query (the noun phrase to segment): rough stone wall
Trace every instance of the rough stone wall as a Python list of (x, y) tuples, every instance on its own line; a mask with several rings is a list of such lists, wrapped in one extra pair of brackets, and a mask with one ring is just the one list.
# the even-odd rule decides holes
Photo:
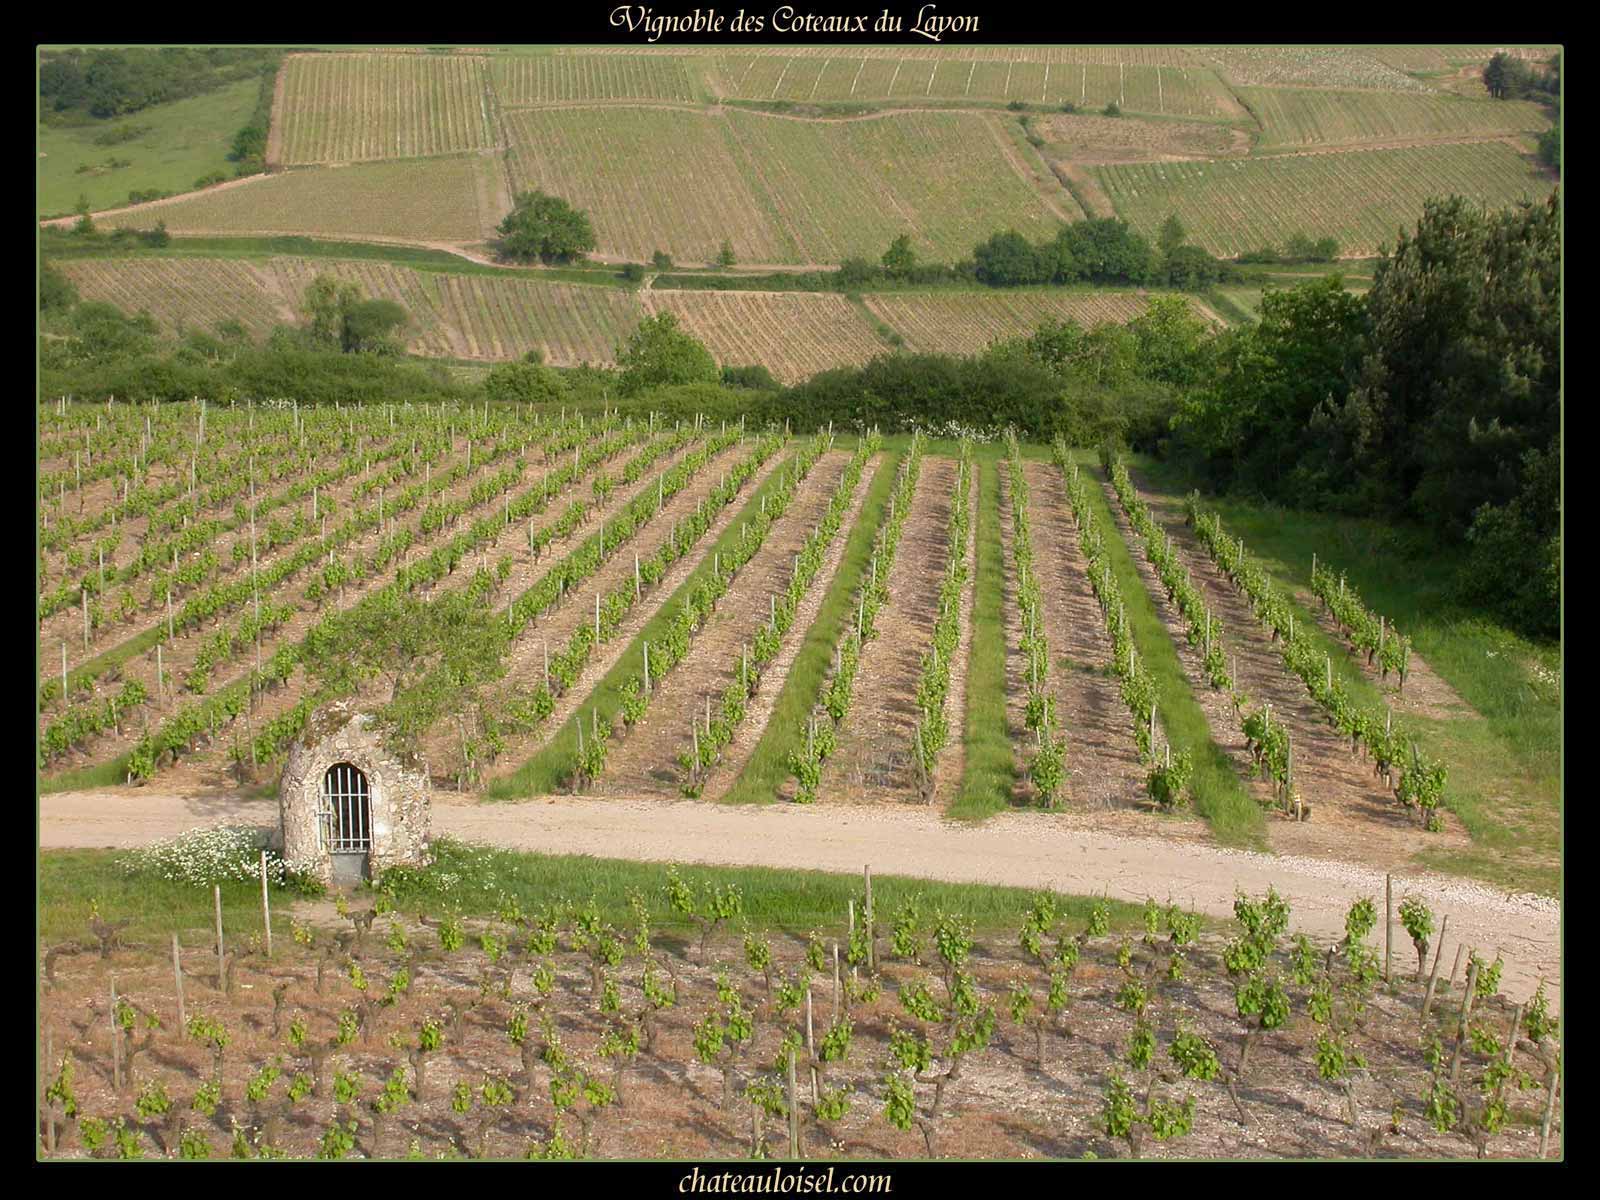
[(290, 749), (279, 789), (284, 857), (292, 869), (306, 871), (326, 883), (331, 881), (332, 859), (319, 848), (318, 815), (323, 779), (329, 767), (347, 761), (367, 775), (372, 839), (369, 869), (374, 878), (393, 865), (426, 865), (430, 817), (429, 780), (426, 771), (408, 769), (384, 748), (369, 715), (356, 713), (343, 701), (315, 713), (307, 723), (307, 735)]

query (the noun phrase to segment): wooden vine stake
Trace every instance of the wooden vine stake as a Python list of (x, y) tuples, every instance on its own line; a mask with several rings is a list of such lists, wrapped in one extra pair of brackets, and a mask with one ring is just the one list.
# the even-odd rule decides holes
[(1456, 1042), (1451, 1064), (1449, 1082), (1452, 1089), (1457, 1085), (1468, 1027), (1480, 966), (1479, 960), (1473, 959), (1468, 975), (1465, 994), (1459, 1015)]
[(261, 894), (265, 950), (266, 956), (270, 959), (272, 952), (270, 913), (270, 906), (268, 885), (267, 851), (262, 849), (260, 853), (260, 868)]
[(788, 1055), (787, 1066), (787, 1079), (790, 1159), (796, 1160), (800, 1159), (799, 1136), (799, 1119), (796, 1077), (795, 1052), (791, 1047)]
[(1393, 921), (1392, 874), (1386, 874), (1385, 894), (1386, 898), (1386, 913), (1384, 943), (1385, 947), (1384, 968), (1384, 979), (1386, 983), (1391, 982), (1392, 931)]
[(806, 1009), (806, 1043), (810, 1068), (811, 1097), (814, 1107), (818, 1100), (818, 1073), (817, 1075), (812, 1005), (812, 989), (808, 978), (805, 991)]
[(218, 973), (217, 985), (219, 993), (225, 990), (225, 964), (220, 886), (214, 884), (214, 908)]
[(1422, 1021), (1426, 1021), (1433, 1000), (1437, 978), (1443, 950), (1444, 939), (1448, 926), (1448, 913), (1441, 922), (1438, 941), (1421, 1012)]
[(180, 1030), (186, 1029), (187, 1025), (179, 942), (177, 933), (173, 932), (171, 937), (172, 957)]
[(1542, 1160), (1547, 1156), (1550, 1137), (1554, 1118), (1560, 1073), (1553, 1063), (1549, 1071), (1549, 1081), (1541, 1127), (1538, 1157)]
[(863, 918), (868, 947), (868, 963), (869, 971), (875, 971), (877, 967), (874, 932), (874, 912), (871, 873), (870, 864), (864, 867), (865, 903)]

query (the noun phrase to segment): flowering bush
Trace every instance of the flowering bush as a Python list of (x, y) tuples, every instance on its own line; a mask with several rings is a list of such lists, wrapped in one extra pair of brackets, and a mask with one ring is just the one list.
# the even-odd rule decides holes
[(147, 874), (197, 887), (207, 887), (226, 881), (253, 881), (259, 879), (262, 849), (267, 849), (266, 865), (269, 880), (280, 885), (288, 882), (290, 872), (282, 857), (268, 847), (268, 834), (262, 829), (244, 826), (229, 826), (210, 829), (195, 829), (135, 850), (118, 863), (127, 874)]

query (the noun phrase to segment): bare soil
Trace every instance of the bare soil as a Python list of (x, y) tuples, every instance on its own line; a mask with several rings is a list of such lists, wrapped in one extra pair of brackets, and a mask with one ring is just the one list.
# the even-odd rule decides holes
[[(781, 1036), (804, 1018), (778, 1012), (767, 984), (744, 965), (738, 937), (714, 939), (703, 953), (679, 935), (656, 935), (651, 958), (672, 980), (677, 1002), (658, 1016), (652, 1044), (622, 1073), (597, 1055), (599, 1040), (616, 1022), (599, 1011), (585, 957), (562, 944), (550, 958), (556, 981), (547, 1000), (530, 987), (534, 965), (516, 938), (493, 972), (475, 941), (484, 924), (468, 923), (469, 948), (447, 954), (433, 931), (407, 918), (381, 917), (359, 944), (325, 901), (294, 912), (317, 939), (313, 949), (280, 939), (271, 958), (248, 953), (236, 964), (232, 994), (219, 992), (210, 947), (190, 945), (183, 960), (186, 1009), (220, 1019), (232, 1037), (222, 1058), (220, 1103), (210, 1118), (185, 1110), (214, 1067), (209, 1049), (182, 1032), (165, 945), (61, 958), (46, 998), (43, 1038), (53, 1061), (70, 1051), (81, 1116), (127, 1117), (147, 1157), (174, 1156), (170, 1123), (137, 1117), (133, 1103), (146, 1083), (161, 1083), (185, 1127), (201, 1130), (218, 1158), (230, 1154), (232, 1123), (273, 1130), (272, 1139), (292, 1157), (314, 1157), (330, 1120), (357, 1121), (355, 1157), (517, 1157), (555, 1130), (550, 1068), (538, 1060), (547, 1013), (572, 1064), (618, 1087), (620, 1103), (594, 1113), (588, 1156), (598, 1158), (748, 1158), (753, 1111), (740, 1099), (745, 1082), (772, 1078)], [(1071, 983), (1072, 1002), (1064, 1028), (1037, 1035), (1010, 1022), (1004, 999), (1017, 978), (1041, 991), (1044, 974), (1004, 938), (981, 938), (968, 964), (982, 1000), (998, 1010), (993, 1040), (966, 1058), (926, 1143), (920, 1130), (897, 1131), (880, 1115), (890, 1030), (905, 1021), (896, 993), (920, 980), (941, 991), (932, 967), (891, 959), (880, 937), (883, 988), (878, 1000), (836, 1008), (831, 978), (812, 980), (817, 1025), (846, 1014), (853, 1027), (847, 1057), (826, 1069), (824, 1083), (845, 1089), (850, 1109), (837, 1123), (814, 1119), (804, 1067), (798, 1089), (803, 1154), (812, 1160), (940, 1157), (991, 1159), (1127, 1157), (1130, 1149), (1098, 1132), (1109, 1075), (1123, 1056), (1135, 1019), (1113, 1003), (1122, 980), (1113, 937), (1088, 940)], [(1167, 1049), (1178, 1021), (1214, 1046), (1227, 1078), (1236, 1073), (1242, 1040), (1230, 982), (1218, 967), (1219, 936), (1190, 949), (1183, 982), (1159, 984), (1149, 1015), (1158, 1040), (1154, 1071), (1128, 1072), (1141, 1104), (1152, 1086), (1163, 1097), (1196, 1099), (1192, 1134), (1142, 1148), (1149, 1158), (1459, 1158), (1474, 1154), (1464, 1137), (1434, 1133), (1422, 1112), (1429, 1072), (1417, 1047), (1420, 987), (1398, 971), (1393, 993), (1378, 992), (1350, 1043), (1367, 1061), (1351, 1081), (1359, 1126), (1346, 1124), (1342, 1091), (1318, 1080), (1311, 1052), (1319, 1028), (1305, 1015), (1299, 988), (1288, 1025), (1257, 1040), (1234, 1106), (1224, 1082), (1178, 1081), (1167, 1073)], [(717, 971), (726, 970), (755, 1016), (754, 1039), (731, 1066), (732, 1104), (725, 1108), (723, 1075), (694, 1055), (694, 1024), (715, 1005)], [(1534, 1157), (1550, 1050), (1522, 1041), (1514, 1063), (1532, 1076), (1533, 1088), (1508, 1093), (1512, 1116), (1488, 1147), (1490, 1158)], [(130, 1078), (116, 1091), (108, 994), (113, 982), (119, 996), (161, 1025), (134, 1038)], [(370, 1006), (361, 1032), (343, 1048), (333, 1045), (340, 1017), (383, 988), (403, 964), (412, 982), (394, 1004)], [(320, 1092), (291, 1105), (287, 1080), (316, 1066), (287, 1036), (294, 1020), (306, 1026), (305, 1045), (331, 1046)], [(469, 1114), (456, 1114), (450, 1100), (458, 1081), (474, 1090), (487, 1078), (506, 1079), (513, 1101), (487, 1119), (476, 1093)], [(419, 1082), (393, 1038), (412, 1043), (427, 1019), (440, 1020), (445, 1035)], [(642, 1011), (641, 962), (631, 950), (616, 974), (624, 1017)], [(415, 1097), (378, 1126), (370, 1102), (396, 1069)], [(280, 1056), (284, 1073), (259, 1109), (245, 1100), (244, 1086), (259, 1066)], [(1497, 996), (1474, 1007), (1477, 1022), (1503, 1036), (1512, 1021), (1507, 1001)], [(805, 972), (798, 939), (774, 938), (775, 973)], [(506, 1034), (517, 1007), (528, 1009), (527, 1063)], [(79, 1128), (58, 1129), (57, 1158), (86, 1156)], [(336, 1072), (356, 1080), (360, 1099), (341, 1106), (331, 1096)], [(1444, 1032), (1460, 996), (1459, 985), (1436, 1005), (1431, 1027)], [(1160, 969), (1161, 952), (1136, 945), (1133, 970)], [(1474, 1087), (1487, 1063), (1469, 1051), (1462, 1083)], [(383, 944), (394, 926), (410, 943), (404, 958)], [(781, 1155), (785, 1129), (769, 1120), (765, 1139)], [(361, 965), (369, 990), (357, 991), (348, 975), (351, 962)], [(918, 1105), (925, 1113), (933, 1088), (917, 1084)], [(568, 1115), (566, 1137), (579, 1138), (581, 1123)], [(274, 994), (282, 990), (283, 1010), (274, 1023)], [(328, 964), (318, 987), (317, 958)]]

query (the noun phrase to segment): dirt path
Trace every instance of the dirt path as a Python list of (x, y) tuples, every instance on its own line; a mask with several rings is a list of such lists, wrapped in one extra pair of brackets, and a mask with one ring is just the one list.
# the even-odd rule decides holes
[[(611, 641), (592, 657), (572, 687), (557, 699), (553, 713), (532, 733), (509, 740), (496, 768), (487, 773), (490, 780), (513, 773), (531, 758), (573, 717), (598, 683), (624, 655), (636, 636), (703, 559), (703, 548), (714, 544), (749, 499), (773, 471), (789, 461), (789, 455), (780, 449), (746, 480), (738, 497), (717, 516), (693, 551), (680, 557), (657, 584), (652, 597), (632, 608)], [(724, 472), (713, 462), (673, 500), (684, 507), (676, 508), (669, 502), (665, 523), (657, 524), (655, 545), (659, 547), (676, 516), (692, 511), (719, 482)], [(536, 662), (542, 678), (543, 649), (530, 640), (512, 669), (514, 677), (529, 678)], [(566, 614), (568, 637), (583, 613), (575, 604)]]
[(947, 528), (958, 463), (952, 458), (925, 456), (888, 579), (889, 599), (877, 617), (877, 634), (862, 651), (850, 709), (839, 730), (837, 750), (824, 767), (818, 793), (823, 803), (880, 803), (913, 800), (918, 795), (911, 746), (915, 724), (915, 689), (937, 612), (938, 587), (946, 555)]
[(1067, 736), (1067, 807), (1134, 811), (1146, 808), (1142, 767), (1138, 761), (1132, 716), (1123, 702), (1111, 666), (1112, 645), (1091, 586), (1061, 471), (1050, 463), (1025, 462), (1035, 569), (1041, 592), (1042, 619), (1053, 656), (1049, 681), (1059, 721)]
[[(1296, 787), (1314, 812), (1304, 823), (1278, 819), (1267, 822), (1273, 848), (1306, 854), (1355, 855), (1365, 862), (1402, 868), (1420, 848), (1463, 849), (1471, 843), (1458, 820), (1446, 812), (1444, 832), (1427, 835), (1400, 805), (1367, 760), (1353, 751), (1307, 693), (1302, 681), (1288, 670), (1271, 635), (1257, 621), (1247, 598), (1216, 567), (1170, 498), (1158, 505), (1141, 492), (1158, 527), (1171, 535), (1174, 548), (1210, 608), (1224, 622), (1223, 640), (1237, 688), (1257, 703), (1271, 703), (1274, 721), (1282, 720), (1290, 732)], [(1109, 503), (1118, 503), (1106, 484)]]
[[(1128, 901), (1171, 898), (1215, 918), (1229, 918), (1236, 890), (1260, 895), (1270, 884), (1292, 903), (1292, 926), (1328, 942), (1342, 934), (1345, 911), (1358, 895), (1383, 898), (1384, 875), (1367, 867), (1296, 857), (1280, 857), (1064, 828), (1053, 813), (1004, 812), (977, 826), (947, 821), (919, 806), (841, 807), (837, 805), (722, 806), (690, 801), (554, 798), (516, 805), (479, 805), (449, 794), (435, 796), (433, 832), (513, 850), (725, 866), (744, 865), (857, 873), (867, 864), (880, 874), (1107, 895)], [(1395, 900), (1414, 890), (1450, 922), (1442, 961), (1449, 965), (1461, 943), (1506, 957), (1501, 989), (1514, 1001), (1528, 998), (1539, 979), (1560, 980), (1559, 907), (1547, 898), (1507, 895), (1473, 884), (1409, 870), (1395, 878)], [(277, 826), (277, 804), (219, 794), (175, 795), (136, 789), (48, 794), (39, 799), (41, 849), (132, 847), (198, 826), (234, 823)], [(1412, 962), (1409, 941), (1396, 924), (1394, 951), (1398, 971)]]
[(804, 479), (784, 515), (772, 525), (764, 542), (729, 584), (728, 589), (692, 640), (687, 656), (655, 688), (651, 703), (642, 721), (620, 738), (611, 751), (601, 785), (602, 794), (676, 796), (682, 777), (675, 755), (690, 743), (689, 722), (703, 719), (708, 706), (719, 708), (722, 690), (731, 682), (741, 647), (747, 647), (768, 618), (770, 598), (786, 587), (796, 554), (822, 515), (850, 457), (846, 451), (834, 450), (823, 456)]

